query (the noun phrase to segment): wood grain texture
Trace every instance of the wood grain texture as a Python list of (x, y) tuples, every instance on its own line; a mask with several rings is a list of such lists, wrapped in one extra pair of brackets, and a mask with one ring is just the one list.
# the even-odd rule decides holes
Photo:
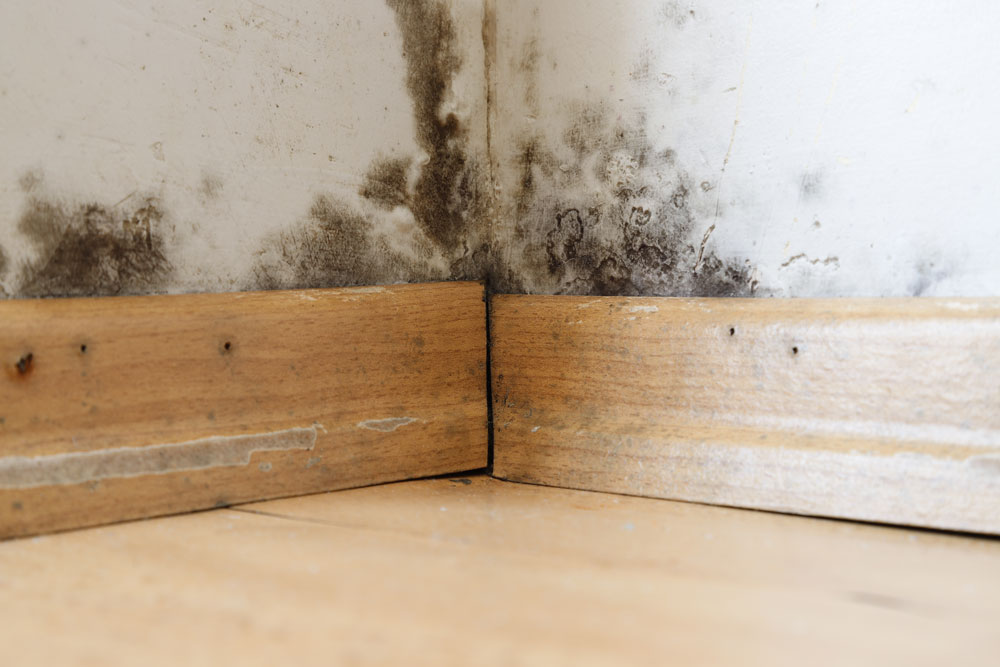
[(517, 484), (475, 477), (418, 481), (260, 503), (237, 511), (226, 509), (2, 543), (0, 553), (0, 663), (12, 665), (347, 665), (368, 664), (445, 665), (933, 665), (995, 665), (1000, 643), (1000, 541)]
[(495, 473), (502, 479), (780, 511), (1000, 534), (1000, 300), (911, 299), (881, 300), (765, 300), (498, 296), (492, 300), (492, 359), (495, 435)]
[(487, 460), (485, 321), (482, 285), (474, 283), (438, 284), (308, 291), (88, 299), (0, 301), (0, 536), (24, 535), (106, 522), (478, 468)]

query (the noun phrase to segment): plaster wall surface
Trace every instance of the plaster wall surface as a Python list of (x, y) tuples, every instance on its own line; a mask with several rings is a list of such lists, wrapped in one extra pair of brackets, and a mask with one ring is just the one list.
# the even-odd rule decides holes
[(989, 83), (1000, 67), (1000, 8), (983, 0), (950, 3), (673, 0), (391, 0), (363, 4), (344, 0), (214, 0), (210, 3), (13, 0), (0, 9), (0, 296), (52, 296), (258, 289), (478, 278), (505, 292), (734, 296), (999, 295), (1000, 130), (1000, 96)]

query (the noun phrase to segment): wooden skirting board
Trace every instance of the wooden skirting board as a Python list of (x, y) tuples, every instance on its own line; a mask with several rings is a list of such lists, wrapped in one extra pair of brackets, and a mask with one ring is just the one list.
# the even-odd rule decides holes
[(815, 515), (1000, 534), (1000, 299), (767, 300), (498, 296), (491, 300), (495, 475), (517, 481)]
[(484, 287), (474, 282), (441, 284), (282, 292), (85, 299), (15, 300), (0, 302), (0, 538), (115, 521), (473, 469), (488, 463)]

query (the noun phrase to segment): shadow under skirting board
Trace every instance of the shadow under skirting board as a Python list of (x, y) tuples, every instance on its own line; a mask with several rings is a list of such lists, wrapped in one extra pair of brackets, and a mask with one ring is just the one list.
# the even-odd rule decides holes
[(502, 479), (556, 486), (932, 528), (1000, 534), (1000, 299), (877, 299), (779, 300), (497, 296), (491, 300), (492, 378), (494, 419), (494, 474)]
[(76, 299), (0, 301), (0, 537), (10, 537), (260, 500), (482, 468), (488, 462), (484, 290), (478, 282), (252, 293)]

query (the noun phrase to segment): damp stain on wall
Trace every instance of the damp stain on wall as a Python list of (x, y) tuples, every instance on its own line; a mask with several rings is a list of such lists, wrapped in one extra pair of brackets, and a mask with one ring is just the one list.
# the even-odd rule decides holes
[(408, 206), (412, 200), (409, 190), (409, 174), (413, 158), (406, 157), (376, 159), (370, 166), (364, 177), (359, 193), (364, 198), (386, 210), (392, 210), (398, 206)]
[(751, 296), (755, 290), (752, 266), (744, 259), (719, 257), (712, 245), (713, 220), (691, 204), (695, 194), (703, 195), (714, 187), (711, 182), (693, 177), (679, 164), (670, 149), (656, 150), (649, 138), (641, 114), (630, 120), (610, 111), (602, 101), (588, 103), (568, 102), (562, 136), (531, 134), (520, 139), (517, 155), (518, 178), (512, 204), (514, 223), (503, 239), (510, 246), (503, 253), (511, 275), (518, 276), (518, 282), (497, 284), (497, 290), (603, 295)]
[[(267, 238), (260, 249), (249, 286), (254, 288), (315, 287), (443, 279), (485, 279), (490, 271), (488, 196), (488, 170), (470, 147), (470, 131), (458, 114), (450, 110), (453, 82), (464, 64), (449, 3), (442, 0), (386, 0), (400, 30), (406, 71), (404, 79), (412, 104), (417, 143), (423, 154), (418, 162), (413, 156), (381, 155), (372, 158), (357, 191), (359, 202), (327, 192), (316, 197), (307, 215), (284, 231)], [(417, 230), (409, 232), (399, 230), (399, 221), (411, 221)], [(397, 243), (404, 237), (409, 248), (403, 253)], [(379, 230), (396, 231), (395, 242)]]
[(437, 0), (385, 0), (395, 14), (402, 37), (403, 53), (407, 68), (406, 85), (412, 99), (418, 145), (427, 153), (427, 162), (422, 167), (415, 187), (412, 208), (415, 217), (428, 236), (447, 247), (457, 247), (467, 234), (468, 223), (477, 203), (477, 165), (467, 154), (468, 132), (456, 114), (446, 110), (451, 84), (463, 63), (457, 47), (456, 31), (448, 4)]
[(321, 195), (316, 197), (305, 219), (268, 239), (260, 251), (253, 270), (252, 286), (256, 289), (304, 288), (326, 286), (349, 286), (392, 282), (429, 280), (435, 278), (428, 262), (434, 250), (426, 245), (419, 245), (406, 255), (393, 249), (385, 239), (374, 233), (374, 225), (371, 219), (350, 203), (328, 195)]
[(112, 206), (97, 202), (71, 203), (50, 199), (33, 192), (29, 195), (17, 225), (18, 231), (28, 239), (35, 251), (34, 258), (20, 264), (16, 281), (18, 295), (29, 297), (70, 296), (103, 296), (161, 292), (171, 275), (172, 267), (165, 253), (162, 228), (164, 213), (156, 197), (136, 198)]

